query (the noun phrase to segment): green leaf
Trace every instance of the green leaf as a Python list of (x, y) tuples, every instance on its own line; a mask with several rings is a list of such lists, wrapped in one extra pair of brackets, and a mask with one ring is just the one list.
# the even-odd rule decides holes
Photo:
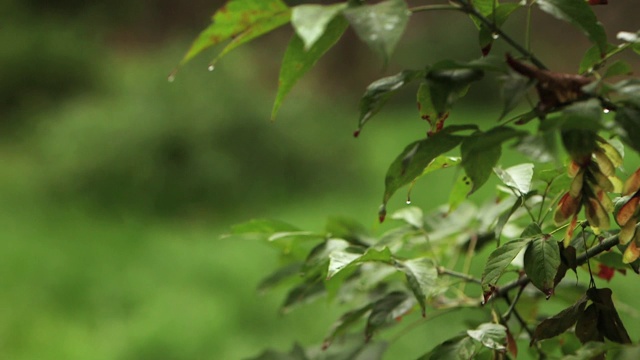
[(501, 181), (506, 185), (518, 191), (522, 195), (527, 194), (531, 189), (531, 185), (534, 165), (531, 163), (524, 163), (505, 169), (499, 168), (501, 167), (494, 168), (494, 171)]
[(476, 345), (472, 339), (465, 335), (459, 335), (442, 343), (437, 346), (430, 352), (420, 357), (419, 360), (467, 360), (472, 359), (476, 353)]
[[(287, 22), (289, 18), (290, 11), (286, 4), (280, 0), (230, 0), (212, 16), (212, 24), (200, 33), (180, 63), (181, 66), (205, 49), (235, 37), (242, 37), (242, 34), (248, 33), (243, 37), (254, 37), (269, 31)], [(275, 25), (284, 20), (287, 19), (279, 25)]]
[(331, 237), (343, 239), (349, 242), (349, 243), (363, 246), (367, 246), (375, 240), (370, 234), (368, 229), (357, 221), (347, 217), (334, 216), (327, 219), (327, 222), (325, 226), (325, 232), (331, 236)]
[(442, 131), (428, 138), (414, 142), (408, 145), (398, 157), (393, 162), (387, 171), (385, 179), (385, 192), (383, 198), (383, 207), (387, 203), (391, 196), (400, 188), (410, 183), (421, 176), (427, 166), (437, 157), (451, 150), (460, 144), (464, 140), (462, 136), (451, 135), (449, 131)]
[(363, 254), (354, 253), (343, 250), (334, 251), (329, 256), (329, 264), (327, 272), (327, 279), (331, 278), (341, 271), (365, 262), (375, 262), (392, 263), (392, 255), (390, 250), (386, 247), (381, 250), (370, 248)]
[(505, 349), (506, 339), (506, 327), (502, 325), (498, 324), (490, 323), (484, 323), (474, 330), (466, 330), (469, 337), (479, 342), (484, 346), (491, 349), (497, 350), (501, 350)]
[(627, 62), (622, 60), (618, 60), (610, 65), (603, 76), (605, 78), (628, 75), (632, 74), (632, 68)]
[(296, 262), (280, 268), (270, 275), (262, 280), (258, 286), (258, 292), (264, 293), (268, 291), (287, 280), (301, 273), (302, 262)]
[(553, 293), (554, 279), (561, 262), (559, 248), (557, 241), (554, 238), (547, 236), (535, 239), (527, 248), (524, 255), (524, 268), (525, 272), (533, 284), (547, 296), (549, 296)]
[[(585, 344), (577, 350), (575, 354), (565, 356), (561, 360), (576, 360), (595, 359), (599, 359), (600, 356), (604, 356), (609, 351), (618, 349), (620, 345), (613, 343), (608, 343), (596, 341), (592, 341)], [(633, 357), (623, 358), (630, 360), (638, 357)], [(618, 356), (617, 359), (621, 359)]]
[(411, 182), (409, 189), (407, 193), (407, 201), (408, 205), (411, 201), (410, 198), (411, 192), (416, 183), (418, 179), (425, 175), (435, 171), (444, 169), (452, 167), (458, 165), (461, 161), (461, 157), (455, 157), (440, 155), (430, 162), (428, 166), (424, 170), (420, 176), (419, 176)]
[(248, 28), (243, 32), (234, 37), (210, 63), (209, 70), (213, 69), (218, 60), (236, 48), (256, 38), (272, 31), (290, 22), (290, 10), (287, 9), (287, 11), (283, 11), (272, 15), (272, 16), (261, 21)]
[(504, 102), (503, 109), (499, 119), (502, 119), (509, 113), (516, 108), (529, 91), (535, 84), (535, 80), (530, 79), (512, 71), (507, 75), (502, 78), (502, 82), (501, 95)]
[(362, 128), (374, 115), (378, 113), (390, 98), (399, 90), (416, 79), (424, 75), (424, 71), (410, 70), (405, 70), (395, 75), (386, 77), (375, 81), (369, 85), (361, 99), (359, 104), (360, 112), (358, 123), (358, 130), (357, 135)]
[(538, 162), (550, 162), (554, 161), (559, 162), (558, 146), (557, 141), (557, 136), (555, 131), (547, 131), (541, 132), (535, 135), (529, 135), (521, 138), (515, 146), (515, 149), (524, 155), (528, 156), (529, 158)]
[(561, 20), (569, 22), (578, 27), (586, 33), (592, 43), (598, 46), (601, 55), (606, 54), (608, 45), (606, 33), (590, 6), (585, 1), (571, 0), (538, 0), (536, 2), (540, 8), (542, 10)]
[[(599, 46), (595, 45), (587, 50), (583, 56), (579, 66), (578, 74), (584, 74), (596, 69), (596, 66), (600, 66), (603, 61), (603, 58)], [(607, 44), (607, 54), (618, 49), (617, 47), (612, 44)]]
[(419, 258), (401, 262), (399, 269), (405, 273), (409, 286), (413, 293), (421, 308), (422, 316), (424, 317), (426, 313), (426, 299), (434, 293), (438, 273), (435, 265), (432, 260), (425, 258)]
[(407, 207), (394, 212), (390, 217), (395, 220), (401, 220), (409, 224), (414, 228), (420, 229), (424, 228), (424, 216), (421, 208), (413, 206)]
[(399, 291), (395, 291), (385, 295), (384, 297), (374, 303), (370, 314), (367, 320), (367, 324), (365, 330), (365, 335), (366, 339), (370, 339), (377, 329), (392, 321), (396, 321), (409, 311), (415, 303), (412, 299), (408, 297), (407, 293)]
[(333, 325), (331, 330), (329, 334), (325, 339), (323, 343), (323, 348), (327, 348), (331, 343), (335, 337), (343, 334), (347, 331), (354, 325), (367, 313), (372, 309), (373, 305), (374, 304), (370, 303), (358, 309), (350, 311), (342, 315)]
[[(520, 3), (506, 3), (497, 5), (494, 12), (491, 7), (490, 12), (486, 17), (497, 27), (501, 28), (511, 14), (522, 6)], [(494, 40), (494, 36), (492, 30), (483, 23), (479, 22), (479, 43), (484, 55), (487, 55)], [(473, 5), (477, 6), (475, 0)], [(488, 4), (492, 6), (493, 8), (493, 4)]]
[(583, 295), (576, 303), (553, 316), (542, 321), (536, 328), (531, 343), (534, 343), (538, 341), (555, 337), (565, 332), (577, 322), (579, 317), (584, 311), (588, 298)]
[(621, 137), (625, 143), (636, 151), (640, 152), (640, 131), (640, 109), (634, 107), (626, 106), (618, 109), (616, 112), (615, 120), (622, 129), (624, 131)]
[(289, 291), (285, 300), (281, 308), (281, 313), (287, 313), (299, 305), (311, 302), (315, 300), (325, 293), (325, 289), (320, 277), (308, 279), (303, 283), (293, 288)]
[(309, 360), (309, 358), (306, 354), (305, 350), (296, 342), (289, 353), (286, 353), (271, 349), (268, 349), (264, 351), (258, 356), (247, 359), (248, 360)]
[(292, 8), (291, 21), (293, 27), (297, 35), (303, 40), (305, 52), (307, 51), (322, 37), (330, 22), (343, 10), (347, 7), (347, 3), (341, 3), (330, 5), (322, 5), (312, 4), (296, 6)]
[(291, 40), (285, 53), (282, 63), (279, 78), (279, 85), (271, 116), (272, 120), (276, 117), (278, 111), (285, 97), (291, 90), (297, 81), (308, 72), (327, 51), (334, 46), (341, 37), (348, 26), (346, 20), (340, 16), (333, 19), (326, 28), (326, 30), (310, 49), (305, 50), (302, 41), (299, 36), (294, 36)]
[(498, 219), (495, 226), (494, 230), (495, 238), (500, 239), (504, 227), (508, 222), (512, 215), (524, 204), (525, 198), (523, 197), (515, 198), (511, 208), (501, 214)]
[(386, 64), (402, 35), (408, 22), (410, 12), (404, 0), (387, 0), (373, 5), (364, 5), (348, 8), (343, 13), (350, 23), (359, 38), (367, 44), (372, 49), (383, 57)]
[(508, 242), (494, 250), (489, 256), (482, 275), (482, 285), (485, 290), (488, 290), (490, 286), (495, 286), (506, 269), (520, 252), (523, 249), (530, 244), (531, 239), (526, 238), (522, 239), (519, 239)]
[(496, 127), (485, 133), (481, 132), (477, 132), (464, 140), (461, 146), (461, 152), (462, 160), (461, 164), (473, 185), (471, 192), (469, 194), (474, 192), (482, 186), (488, 179), (501, 155), (501, 146), (503, 142), (523, 134), (524, 133), (507, 127)]
[(459, 175), (454, 184), (449, 194), (449, 198), (448, 202), (449, 208), (448, 212), (450, 213), (455, 210), (465, 201), (467, 197), (472, 191), (473, 187), (473, 183), (467, 175), (463, 173)]

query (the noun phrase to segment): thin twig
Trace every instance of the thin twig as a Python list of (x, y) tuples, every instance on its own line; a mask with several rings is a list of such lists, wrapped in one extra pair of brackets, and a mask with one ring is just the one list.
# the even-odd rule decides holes
[(421, 5), (423, 6), (418, 6), (408, 9), (413, 13), (420, 12), (435, 11), (450, 10), (459, 11), (463, 10), (460, 6), (450, 5)]
[[(610, 249), (619, 243), (618, 233), (607, 238), (578, 256), (577, 255), (576, 261), (577, 265), (583, 265), (588, 259), (593, 257)], [(502, 298), (512, 290), (516, 288), (525, 286), (531, 281), (525, 274), (522, 277), (499, 288), (487, 301), (488, 302), (498, 298)]]
[(437, 269), (439, 275), (445, 275), (461, 279), (467, 282), (469, 282), (478, 284), (482, 284), (481, 280), (464, 273), (453, 271), (440, 266)]

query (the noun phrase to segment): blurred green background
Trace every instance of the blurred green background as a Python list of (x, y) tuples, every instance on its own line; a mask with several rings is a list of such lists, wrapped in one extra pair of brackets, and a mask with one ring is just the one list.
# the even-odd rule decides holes
[[(422, 14), (415, 17), (388, 70), (381, 71), (382, 65), (350, 32), (294, 90), (285, 103), (275, 124), (268, 121), (276, 87), (279, 62), (292, 31), (286, 27), (228, 55), (212, 73), (205, 70), (212, 52), (183, 67), (172, 84), (166, 78), (221, 1), (84, 1), (6, 0), (0, 4), (1, 38), (0, 70), (0, 359), (234, 359), (255, 355), (268, 346), (285, 350), (295, 339), (307, 345), (320, 342), (340, 309), (320, 302), (283, 317), (277, 314), (283, 291), (260, 295), (254, 290), (260, 279), (277, 265), (277, 257), (265, 244), (218, 239), (231, 224), (258, 217), (278, 218), (309, 229), (321, 229), (328, 215), (349, 216), (380, 232), (375, 222), (386, 168), (407, 143), (425, 135), (426, 125), (417, 115), (411, 91), (401, 94), (354, 141), (358, 97), (370, 81), (406, 67), (420, 67), (445, 57), (467, 60), (478, 56), (473, 24), (457, 14)], [(541, 15), (533, 17), (542, 35), (533, 42), (543, 59), (561, 70), (574, 71), (588, 43), (565, 27)], [(465, 316), (445, 317), (429, 323), (447, 330), (435, 333), (422, 326), (392, 345), (391, 353), (411, 358), (459, 331)], [(491, 125), (497, 116), (490, 109), (501, 100), (488, 91), (475, 91), (461, 108), (453, 111), (450, 122), (475, 121)], [(430, 209), (444, 201), (455, 172), (423, 181), (413, 194), (414, 204)], [(597, 10), (615, 29), (633, 31), (623, 6)], [(521, 34), (522, 16), (507, 24)], [(389, 208), (402, 207), (402, 196), (396, 197)], [(549, 56), (561, 47), (568, 56)], [(568, 35), (561, 41), (553, 33), (560, 31)], [(505, 52), (498, 43), (495, 53)]]

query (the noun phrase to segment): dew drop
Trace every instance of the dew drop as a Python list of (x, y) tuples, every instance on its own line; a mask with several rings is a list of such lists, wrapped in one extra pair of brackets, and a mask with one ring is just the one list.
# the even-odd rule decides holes
[(491, 39), (497, 40), (500, 36), (500, 35), (496, 33), (492, 33), (491, 37), (493, 38)]
[(603, 108), (603, 113), (606, 114), (610, 113), (610, 109), (606, 108), (604, 110)]
[(208, 67), (208, 71), (213, 71), (215, 70), (215, 66), (213, 65), (209, 65)]
[(171, 74), (172, 75), (169, 75), (167, 79), (170, 83), (174, 82), (175, 78), (175, 75)]
[(411, 200), (409, 199), (407, 199), (406, 202), (407, 205), (410, 205), (411, 204)]

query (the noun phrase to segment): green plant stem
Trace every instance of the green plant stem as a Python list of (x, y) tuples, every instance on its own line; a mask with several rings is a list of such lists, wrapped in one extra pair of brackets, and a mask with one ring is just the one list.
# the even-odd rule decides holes
[[(608, 237), (597, 245), (594, 246), (578, 256), (577, 255), (576, 261), (577, 265), (582, 265), (589, 259), (603, 252), (607, 251), (619, 243), (618, 234)], [(498, 298), (502, 298), (515, 288), (526, 286), (531, 280), (525, 275), (522, 277), (499, 288), (487, 301), (488, 302)]]
[(461, 279), (467, 282), (469, 282), (478, 284), (482, 284), (481, 280), (464, 273), (453, 271), (440, 266), (437, 269), (439, 275), (445, 275)]
[(530, 338), (532, 339), (534, 338), (534, 334), (532, 330), (528, 327), (527, 323), (523, 317), (521, 315), (515, 308), (515, 304), (516, 304), (520, 294), (523, 293), (521, 289), (513, 302), (510, 299), (507, 294), (505, 294), (504, 299), (506, 303), (510, 306), (511, 313), (509, 315), (512, 313), (520, 324), (522, 328), (526, 331)]
[(451, 10), (458, 11), (462, 10), (462, 8), (458, 6), (452, 5), (423, 5), (421, 6), (417, 6), (409, 9), (412, 13), (434, 11)]
[(457, 0), (457, 2), (461, 4), (460, 9), (470, 15), (476, 18), (493, 32), (498, 35), (512, 47), (522, 55), (529, 59), (534, 65), (541, 69), (548, 69), (535, 55), (515, 41), (509, 35), (505, 33), (486, 17), (479, 12), (468, 0)]

